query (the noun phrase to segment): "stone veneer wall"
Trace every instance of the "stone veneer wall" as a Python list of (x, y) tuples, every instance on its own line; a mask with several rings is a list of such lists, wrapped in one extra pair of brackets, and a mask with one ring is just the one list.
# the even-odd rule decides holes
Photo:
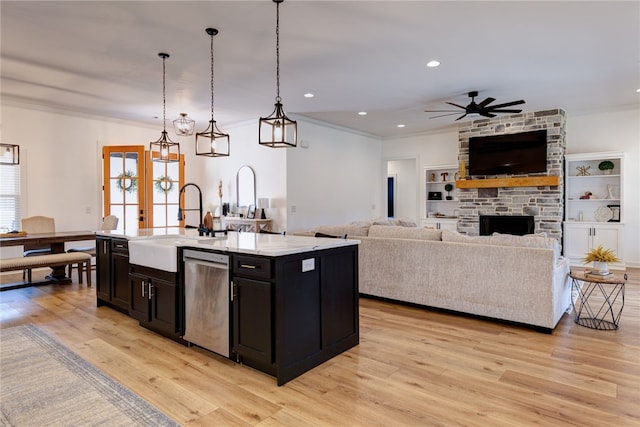
[[(535, 219), (535, 232), (545, 232), (562, 243), (563, 198), (564, 181), (563, 176), (563, 161), (566, 147), (565, 136), (566, 113), (560, 109), (550, 110), (477, 120), (462, 125), (459, 129), (459, 161), (464, 161), (468, 166), (470, 137), (516, 133), (543, 129), (547, 129), (547, 173), (505, 176), (510, 177), (551, 175), (560, 177), (560, 185), (556, 187), (521, 187), (503, 188), (457, 189), (459, 201), (459, 214), (458, 229), (461, 233), (474, 236), (479, 234), (479, 215), (533, 215)], [(475, 176), (470, 179), (497, 178), (505, 178), (504, 174), (499, 176)]]

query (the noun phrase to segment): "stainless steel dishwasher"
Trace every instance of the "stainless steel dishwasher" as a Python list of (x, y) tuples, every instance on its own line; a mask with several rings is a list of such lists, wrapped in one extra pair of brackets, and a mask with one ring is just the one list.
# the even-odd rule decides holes
[(229, 269), (229, 257), (222, 254), (186, 249), (183, 251), (184, 271), (185, 311), (185, 332), (183, 338), (190, 343), (194, 344), (229, 358), (230, 350), (230, 292)]

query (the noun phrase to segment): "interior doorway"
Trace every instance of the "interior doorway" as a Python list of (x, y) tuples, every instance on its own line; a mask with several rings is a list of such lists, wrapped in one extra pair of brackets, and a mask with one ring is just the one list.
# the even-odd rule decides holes
[(395, 198), (396, 188), (395, 189), (396, 183), (396, 175), (392, 175), (387, 177), (387, 218), (394, 218), (395, 214), (395, 206), (396, 202)]
[[(392, 159), (386, 160), (386, 166), (387, 186), (386, 190), (387, 208), (387, 216), (392, 218), (401, 219), (418, 223), (419, 217), (419, 186), (418, 162), (417, 158), (407, 158), (405, 159)], [(390, 189), (391, 182), (393, 187)]]

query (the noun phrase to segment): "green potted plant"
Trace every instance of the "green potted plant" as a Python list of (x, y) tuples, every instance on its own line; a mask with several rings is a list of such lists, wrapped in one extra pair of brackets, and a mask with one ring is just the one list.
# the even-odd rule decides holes
[(453, 189), (454, 188), (452, 184), (448, 183), (444, 186), (445, 191), (447, 191), (448, 195), (446, 196), (446, 200), (452, 200), (452, 195), (451, 197), (450, 193)]
[(584, 264), (587, 264), (593, 262), (593, 267), (595, 271), (599, 274), (608, 274), (608, 264), (611, 263), (619, 262), (620, 260), (616, 255), (614, 251), (610, 249), (604, 249), (602, 245), (600, 245), (596, 248), (592, 249), (588, 252), (583, 260)]
[(614, 168), (614, 163), (608, 160), (606, 160), (599, 163), (598, 167), (605, 175), (609, 175)]

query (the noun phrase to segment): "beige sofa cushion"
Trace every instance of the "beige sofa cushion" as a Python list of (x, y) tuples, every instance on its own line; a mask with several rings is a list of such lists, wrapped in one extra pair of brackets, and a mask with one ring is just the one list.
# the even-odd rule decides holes
[(442, 240), (442, 234), (441, 230), (436, 230), (424, 228), (398, 226), (372, 225), (369, 230), (368, 237), (392, 238), (439, 241)]
[(489, 244), (492, 236), (469, 236), (465, 235), (445, 229), (446, 230), (442, 230), (442, 241), (448, 242), (461, 243)]
[(560, 247), (558, 241), (554, 239), (535, 234), (522, 236), (496, 233), (491, 236), (468, 236), (447, 230), (443, 230), (442, 235), (442, 240), (446, 242), (486, 244), (504, 246), (552, 249), (554, 253), (554, 260), (557, 261), (560, 257)]
[(313, 232), (318, 232), (323, 233), (329, 235), (340, 236), (345, 234), (349, 237), (367, 236), (369, 231), (369, 224), (346, 224), (348, 225), (325, 226), (320, 226), (315, 228)]

